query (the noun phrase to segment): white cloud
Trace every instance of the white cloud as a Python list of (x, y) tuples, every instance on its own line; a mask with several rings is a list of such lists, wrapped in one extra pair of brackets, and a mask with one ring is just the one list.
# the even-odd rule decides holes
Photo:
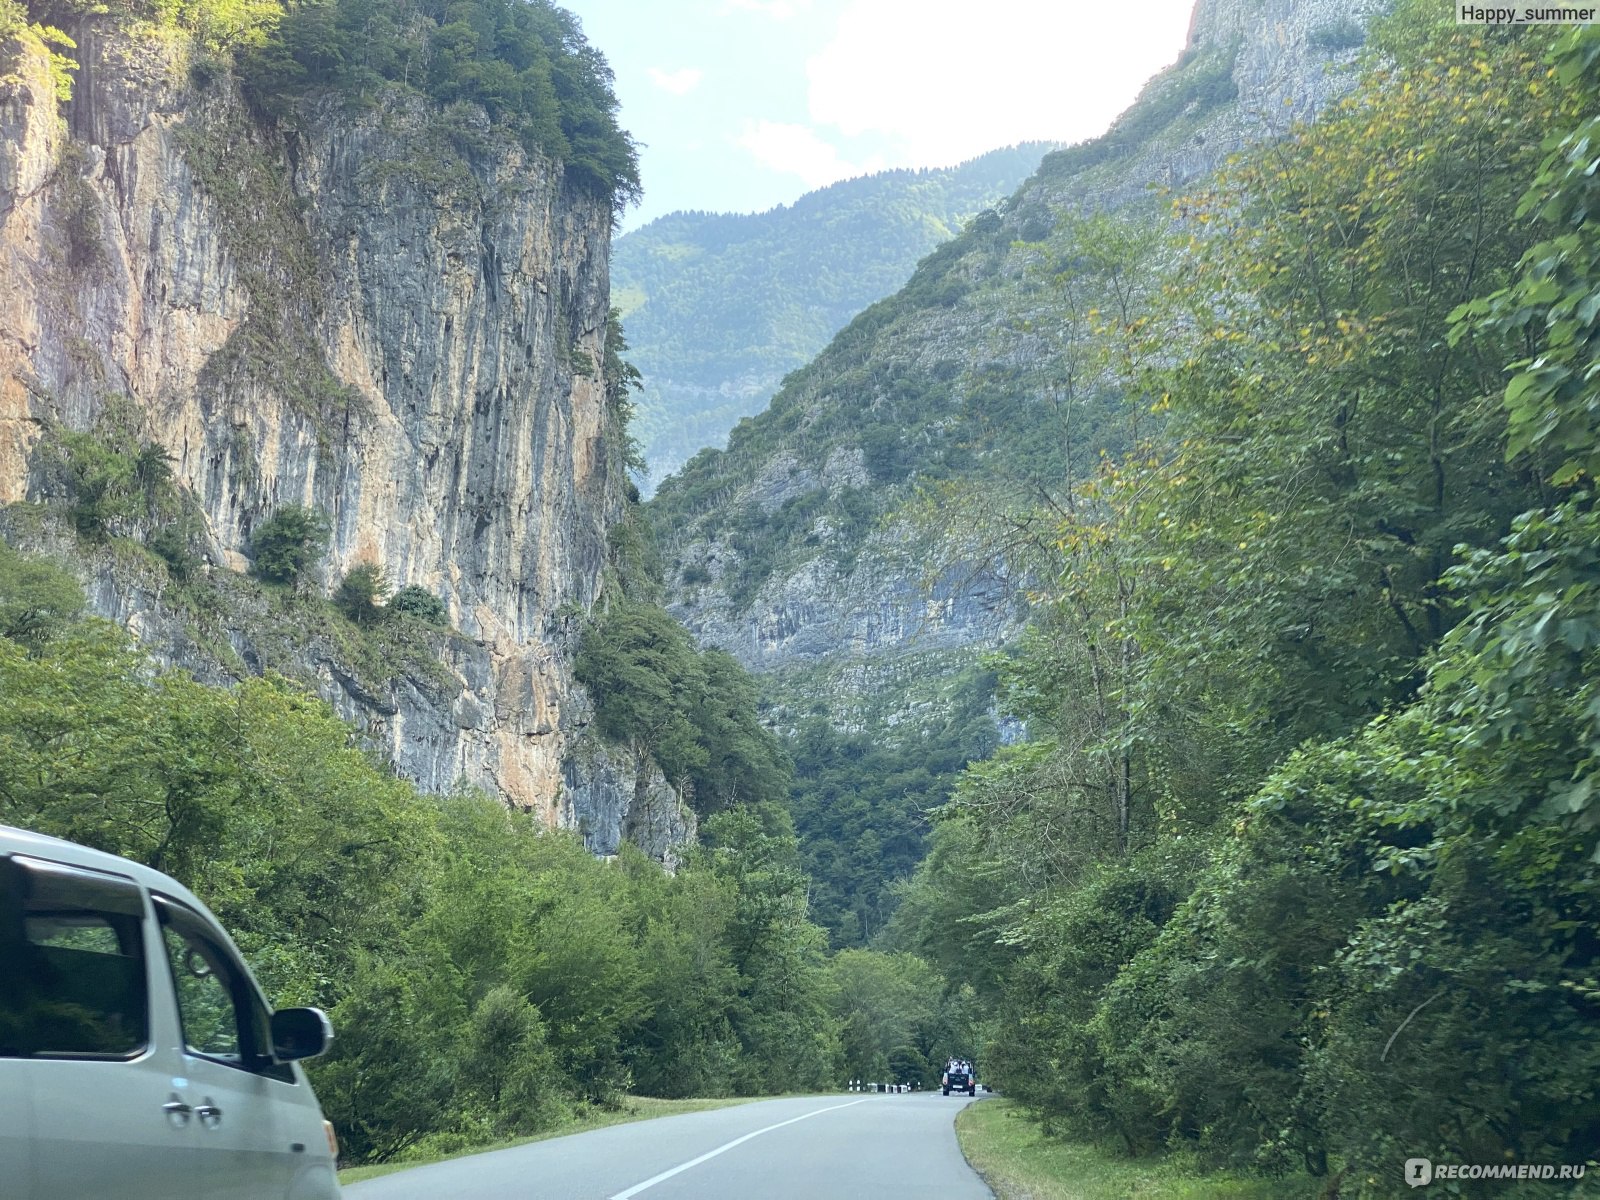
[(725, 0), (722, 9), (724, 13), (739, 11), (753, 12), (763, 14), (776, 21), (788, 21), (798, 14), (811, 10), (811, 0)]
[(885, 163), (876, 156), (864, 163), (854, 164), (844, 159), (836, 148), (807, 126), (767, 121), (747, 121), (734, 141), (763, 165), (774, 171), (797, 176), (811, 189), (822, 187), (840, 180), (883, 169)]
[[(818, 125), (835, 127), (849, 137), (872, 133), (892, 139), (904, 161), (924, 165), (952, 163), (1011, 142), (1036, 139), (1077, 140), (1100, 133), (1129, 102), (1128, 78), (1144, 79), (1175, 59), (1181, 48), (1183, 17), (1194, 0), (1129, 0), (1116, 6), (1031, 0), (987, 0), (975, 7), (970, 0), (852, 0), (839, 19), (833, 40), (807, 63), (810, 115)], [(1152, 39), (1151, 30), (1178, 30), (1169, 39)]]
[(660, 89), (676, 96), (683, 96), (696, 88), (704, 77), (704, 72), (698, 68), (688, 67), (670, 72), (658, 67), (651, 67), (646, 70), (649, 78)]

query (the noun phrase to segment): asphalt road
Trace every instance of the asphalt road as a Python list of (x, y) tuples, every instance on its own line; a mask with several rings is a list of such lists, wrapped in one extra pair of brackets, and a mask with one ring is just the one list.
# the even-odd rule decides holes
[(815, 1200), (931, 1193), (963, 1200), (988, 1200), (993, 1195), (961, 1155), (953, 1130), (954, 1116), (970, 1099), (933, 1092), (895, 1095), (840, 1095), (774, 1100), (626, 1124), (412, 1169), (346, 1187), (349, 1200), (751, 1200)]

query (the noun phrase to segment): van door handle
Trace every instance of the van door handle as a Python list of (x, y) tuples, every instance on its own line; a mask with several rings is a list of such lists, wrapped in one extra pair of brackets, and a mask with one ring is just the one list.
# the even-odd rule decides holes
[(207, 1127), (214, 1127), (219, 1124), (222, 1116), (222, 1110), (211, 1102), (209, 1096), (205, 1102), (195, 1108), (194, 1112)]
[(162, 1105), (161, 1109), (173, 1125), (182, 1126), (187, 1124), (193, 1109), (174, 1093), (169, 1101)]

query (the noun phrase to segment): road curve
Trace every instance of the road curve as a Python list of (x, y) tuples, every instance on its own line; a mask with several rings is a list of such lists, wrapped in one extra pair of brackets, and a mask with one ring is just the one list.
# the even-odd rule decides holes
[(838, 1095), (780, 1099), (626, 1124), (415, 1168), (346, 1187), (349, 1200), (760, 1200), (818, 1200), (917, 1193), (925, 1189), (959, 1200), (988, 1200), (992, 1194), (963, 1158), (954, 1135), (953, 1116), (969, 1099), (935, 1092), (897, 1095)]

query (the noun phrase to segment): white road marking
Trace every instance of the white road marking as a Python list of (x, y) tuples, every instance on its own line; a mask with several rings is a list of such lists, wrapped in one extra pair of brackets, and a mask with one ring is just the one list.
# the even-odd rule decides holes
[(628, 1200), (642, 1192), (666, 1180), (724, 1153), (741, 1144), (764, 1134), (826, 1112), (833, 1111), (866, 1102), (862, 1099), (813, 1111), (746, 1134), (698, 1157), (661, 1173), (611, 1197), (610, 1200)]

